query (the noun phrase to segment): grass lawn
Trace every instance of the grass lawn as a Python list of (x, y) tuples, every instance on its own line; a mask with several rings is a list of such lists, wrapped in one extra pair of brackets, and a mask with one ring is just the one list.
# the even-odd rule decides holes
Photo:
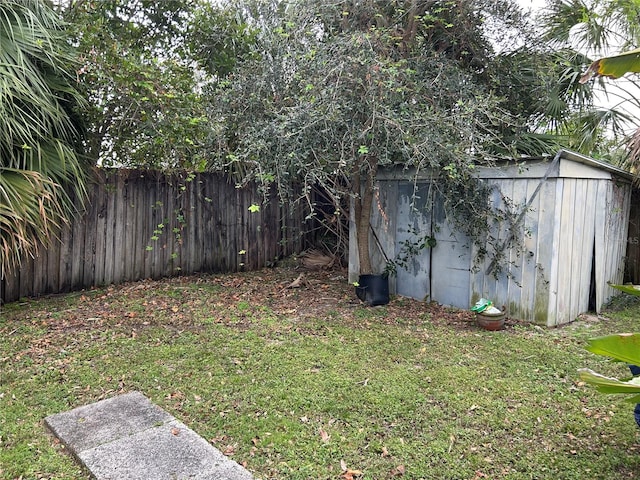
[(4, 305), (0, 319), (0, 479), (89, 479), (45, 430), (43, 417), (125, 392), (137, 389), (262, 479), (619, 479), (640, 477), (640, 448), (631, 405), (597, 392), (577, 381), (577, 369), (586, 366), (606, 374), (623, 376), (627, 368), (584, 351), (585, 338), (608, 333), (639, 330), (640, 304), (633, 300), (606, 313), (606, 319), (584, 319), (558, 330), (512, 322), (501, 332), (484, 332), (475, 327), (468, 313), (395, 297), (388, 306), (369, 308), (359, 305), (342, 272), (307, 273), (308, 283), (300, 289), (285, 288), (300, 272), (278, 269), (224, 276), (199, 276), (142, 282)]

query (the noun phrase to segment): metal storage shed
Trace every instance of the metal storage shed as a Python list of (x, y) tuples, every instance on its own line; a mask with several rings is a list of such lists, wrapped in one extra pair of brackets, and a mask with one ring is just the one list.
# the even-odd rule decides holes
[[(417, 231), (421, 234), (430, 233), (437, 241), (436, 245), (411, 258), (407, 269), (398, 268), (397, 275), (390, 278), (390, 290), (401, 295), (467, 309), (482, 297), (491, 299), (496, 306), (504, 306), (511, 317), (551, 326), (568, 323), (586, 311), (599, 311), (617, 292), (606, 283), (622, 283), (627, 240), (632, 175), (620, 169), (563, 149), (556, 157), (504, 163), (490, 168), (478, 168), (478, 177), (493, 185), (492, 203), (496, 206), (506, 198), (516, 205), (529, 205), (519, 225), (523, 240), (520, 248), (511, 247), (506, 253), (509, 260), (503, 271), (497, 275), (488, 274), (489, 260), (479, 263), (475, 261), (477, 249), (462, 233), (453, 230), (433, 185), (437, 178), (426, 173), (416, 179), (409, 171), (379, 170), (372, 220), (371, 252), (373, 264), (381, 273), (386, 263), (384, 253), (391, 259), (400, 251), (402, 243)], [(350, 281), (357, 281), (359, 270), (355, 229), (351, 227), (349, 273)], [(498, 235), (506, 240), (507, 232), (504, 228)]]

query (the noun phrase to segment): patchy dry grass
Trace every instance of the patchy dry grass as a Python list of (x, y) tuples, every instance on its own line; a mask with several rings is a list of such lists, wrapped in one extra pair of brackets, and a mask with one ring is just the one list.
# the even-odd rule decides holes
[(143, 282), (6, 305), (0, 318), (0, 479), (85, 479), (89, 478), (44, 430), (43, 417), (126, 391), (139, 390), (262, 479), (323, 479), (350, 478), (345, 468), (362, 472), (360, 479), (614, 479), (637, 478), (640, 472), (640, 451), (631, 405), (597, 393), (578, 382), (576, 370), (584, 365), (605, 373), (623, 375), (625, 368), (592, 355), (583, 349), (585, 338), (611, 332), (636, 330), (640, 307), (636, 302), (608, 312), (608, 319), (583, 320), (561, 329), (549, 330), (512, 321), (501, 333), (477, 330), (468, 313), (398, 298), (382, 308), (360, 307), (341, 272), (308, 274), (309, 286), (299, 289), (285, 288), (299, 272), (280, 269), (225, 276), (202, 276)]

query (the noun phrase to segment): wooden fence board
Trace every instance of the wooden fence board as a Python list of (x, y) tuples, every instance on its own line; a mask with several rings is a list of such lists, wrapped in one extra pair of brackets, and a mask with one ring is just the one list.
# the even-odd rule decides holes
[(106, 184), (106, 180), (104, 177), (96, 200), (97, 216), (95, 220), (95, 278), (95, 285), (105, 285), (105, 268), (106, 246), (107, 199)]
[[(158, 172), (117, 170), (111, 171), (97, 170), (95, 181), (89, 186), (90, 196), (83, 210), (60, 235), (60, 239), (47, 249), (42, 246), (36, 259), (24, 258), (21, 266), (8, 271), (1, 280), (0, 301), (11, 302), (21, 298), (128, 281), (197, 272), (228, 272), (260, 268), (277, 259), (300, 251), (308, 234), (303, 229), (307, 212), (304, 203), (281, 204), (275, 195), (262, 205), (260, 193), (254, 187), (238, 188), (224, 176), (212, 174), (197, 174), (191, 182), (177, 176), (168, 177)], [(249, 212), (249, 206), (254, 203), (262, 206), (259, 212)], [(152, 240), (155, 230), (162, 230), (157, 240)]]
[(63, 292), (68, 292), (71, 288), (73, 263), (74, 263), (72, 255), (73, 249), (73, 225), (65, 225), (60, 236), (60, 252), (58, 270), (58, 291)]
[(126, 220), (124, 236), (124, 242), (122, 255), (123, 259), (122, 270), (122, 281), (130, 281), (134, 279), (133, 268), (128, 268), (135, 263), (135, 248), (136, 240), (135, 236), (136, 220), (136, 180), (131, 178), (127, 178), (123, 180), (123, 185), (126, 190), (125, 198), (126, 202), (124, 209)]
[(115, 183), (116, 177), (113, 173), (106, 177), (105, 203), (104, 222), (105, 240), (104, 273), (103, 284), (107, 285), (114, 282), (115, 243), (115, 227), (117, 220), (117, 213), (115, 200), (116, 194), (115, 190), (117, 187)]
[(95, 284), (95, 269), (96, 235), (95, 224), (88, 219), (95, 220), (97, 217), (98, 209), (97, 207), (99, 191), (99, 185), (93, 185), (92, 192), (92, 197), (88, 202), (87, 212), (81, 221), (82, 226), (85, 230), (85, 243), (83, 259), (84, 264), (82, 286), (85, 287)]
[(84, 263), (85, 243), (85, 223), (82, 216), (78, 212), (78, 217), (75, 218), (71, 225), (72, 235), (72, 246), (71, 250), (72, 254), (72, 265), (70, 285), (70, 290), (83, 288), (84, 286), (83, 280), (85, 261)]
[[(123, 176), (119, 175), (115, 178), (115, 191), (113, 196), (114, 200), (113, 208), (115, 213), (114, 218), (113, 254), (112, 275), (111, 282), (120, 282), (124, 281), (124, 275), (125, 263), (127, 218), (126, 216), (129, 192)], [(115, 201), (116, 193), (119, 198)]]
[(143, 178), (138, 177), (136, 180), (136, 190), (134, 194), (135, 202), (134, 206), (135, 210), (135, 242), (131, 245), (134, 251), (135, 257), (133, 276), (132, 280), (144, 278), (144, 267), (147, 254), (147, 248), (148, 238), (144, 238), (144, 223), (146, 210), (146, 184)]
[[(8, 296), (3, 298), (8, 298), (17, 299), (21, 297), (29, 297), (35, 295), (34, 284), (35, 273), (34, 271), (35, 259), (29, 255), (27, 258), (23, 258), (21, 267), (16, 273), (16, 278), (13, 284), (18, 286), (16, 295), (16, 289), (12, 289), (13, 297)], [(9, 295), (9, 290), (4, 294)]]

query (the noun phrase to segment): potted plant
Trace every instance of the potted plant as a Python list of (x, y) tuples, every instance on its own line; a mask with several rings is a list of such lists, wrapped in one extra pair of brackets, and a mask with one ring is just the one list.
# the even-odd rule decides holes
[(474, 306), (471, 310), (475, 312), (477, 325), (485, 330), (494, 331), (503, 329), (506, 315), (506, 312), (494, 307), (491, 301), (483, 298), (481, 298)]

